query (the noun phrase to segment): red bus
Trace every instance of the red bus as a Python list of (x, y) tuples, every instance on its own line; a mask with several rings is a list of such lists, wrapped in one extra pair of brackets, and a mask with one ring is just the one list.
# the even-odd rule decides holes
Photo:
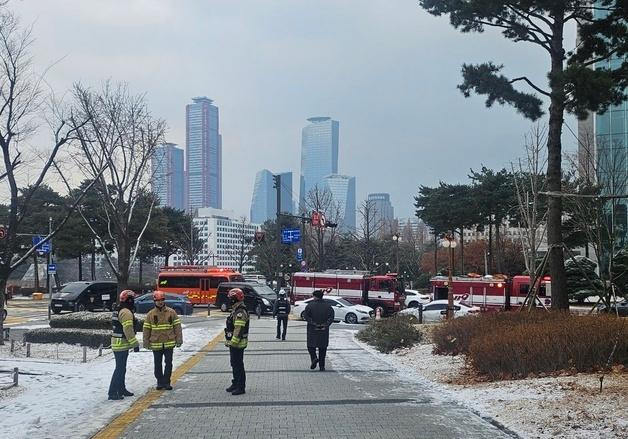
[(217, 295), (217, 289), (219, 285), (224, 282), (243, 282), (244, 278), (240, 273), (228, 268), (222, 268), (211, 266), (180, 265), (182, 266), (166, 266), (161, 268), (157, 281), (157, 289), (161, 291), (185, 295), (189, 298), (192, 304), (215, 304)]

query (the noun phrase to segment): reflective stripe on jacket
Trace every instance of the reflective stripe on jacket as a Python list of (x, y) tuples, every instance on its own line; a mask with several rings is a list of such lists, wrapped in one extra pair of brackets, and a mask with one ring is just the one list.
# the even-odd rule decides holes
[(134, 317), (132, 312), (126, 308), (122, 308), (112, 312), (112, 334), (111, 343), (112, 351), (124, 351), (139, 346), (134, 329)]
[(171, 308), (164, 306), (161, 310), (156, 307), (150, 310), (145, 319), (143, 327), (143, 344), (146, 349), (156, 350), (171, 349), (178, 345), (182, 345), (182, 333), (181, 322), (176, 312)]
[(240, 302), (235, 306), (226, 322), (226, 346), (242, 349), (245, 349), (248, 344), (249, 314), (243, 302)]

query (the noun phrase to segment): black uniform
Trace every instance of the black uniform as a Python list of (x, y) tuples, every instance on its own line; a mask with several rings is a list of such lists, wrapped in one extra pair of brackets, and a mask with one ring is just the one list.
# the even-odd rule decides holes
[[(281, 340), (285, 340), (286, 336), (288, 317), (291, 309), (289, 301), (284, 297), (280, 296), (274, 303), (273, 313), (273, 317), (277, 317), (277, 333), (276, 338), (279, 339), (281, 335)], [(283, 326), (283, 332), (279, 331), (282, 324)]]
[(244, 302), (237, 302), (234, 306), (232, 311), (226, 322), (225, 335), (226, 340), (225, 345), (229, 347), (230, 355), (230, 362), (233, 374), (232, 385), (226, 390), (234, 395), (239, 395), (245, 393), (246, 383), (246, 376), (243, 359), (244, 351), (248, 344), (248, 334), (250, 318)]
[[(315, 369), (317, 362), (321, 371), (325, 371), (325, 360), (326, 352), (329, 341), (329, 328), (334, 319), (334, 309), (320, 297), (316, 297), (315, 299), (309, 302), (304, 311), (304, 317), (307, 322), (307, 346), (312, 362), (310, 368)], [(316, 348), (318, 348), (318, 358), (316, 354)]]

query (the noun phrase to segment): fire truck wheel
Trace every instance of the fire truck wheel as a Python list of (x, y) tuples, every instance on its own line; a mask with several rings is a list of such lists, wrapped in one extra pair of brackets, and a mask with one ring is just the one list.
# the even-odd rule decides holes
[(417, 308), (418, 306), (418, 302), (414, 301), (413, 301), (409, 303), (408, 307), (413, 308)]
[(358, 321), (357, 316), (353, 313), (348, 313), (345, 317), (346, 324), (347, 323), (352, 324), (356, 324)]

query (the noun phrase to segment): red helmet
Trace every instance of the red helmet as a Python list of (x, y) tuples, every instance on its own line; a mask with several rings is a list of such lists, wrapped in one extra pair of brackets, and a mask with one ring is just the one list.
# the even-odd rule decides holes
[(162, 291), (158, 291), (160, 290), (153, 292), (153, 300), (156, 301), (161, 300), (165, 300), (165, 293)]
[(126, 302), (130, 300), (128, 299), (133, 299), (135, 298), (135, 294), (134, 291), (130, 290), (123, 290), (120, 294), (119, 298), (120, 302)]
[(239, 302), (244, 300), (244, 295), (243, 291), (239, 288), (234, 288), (230, 290), (228, 294), (228, 298), (233, 299), (234, 299)]

